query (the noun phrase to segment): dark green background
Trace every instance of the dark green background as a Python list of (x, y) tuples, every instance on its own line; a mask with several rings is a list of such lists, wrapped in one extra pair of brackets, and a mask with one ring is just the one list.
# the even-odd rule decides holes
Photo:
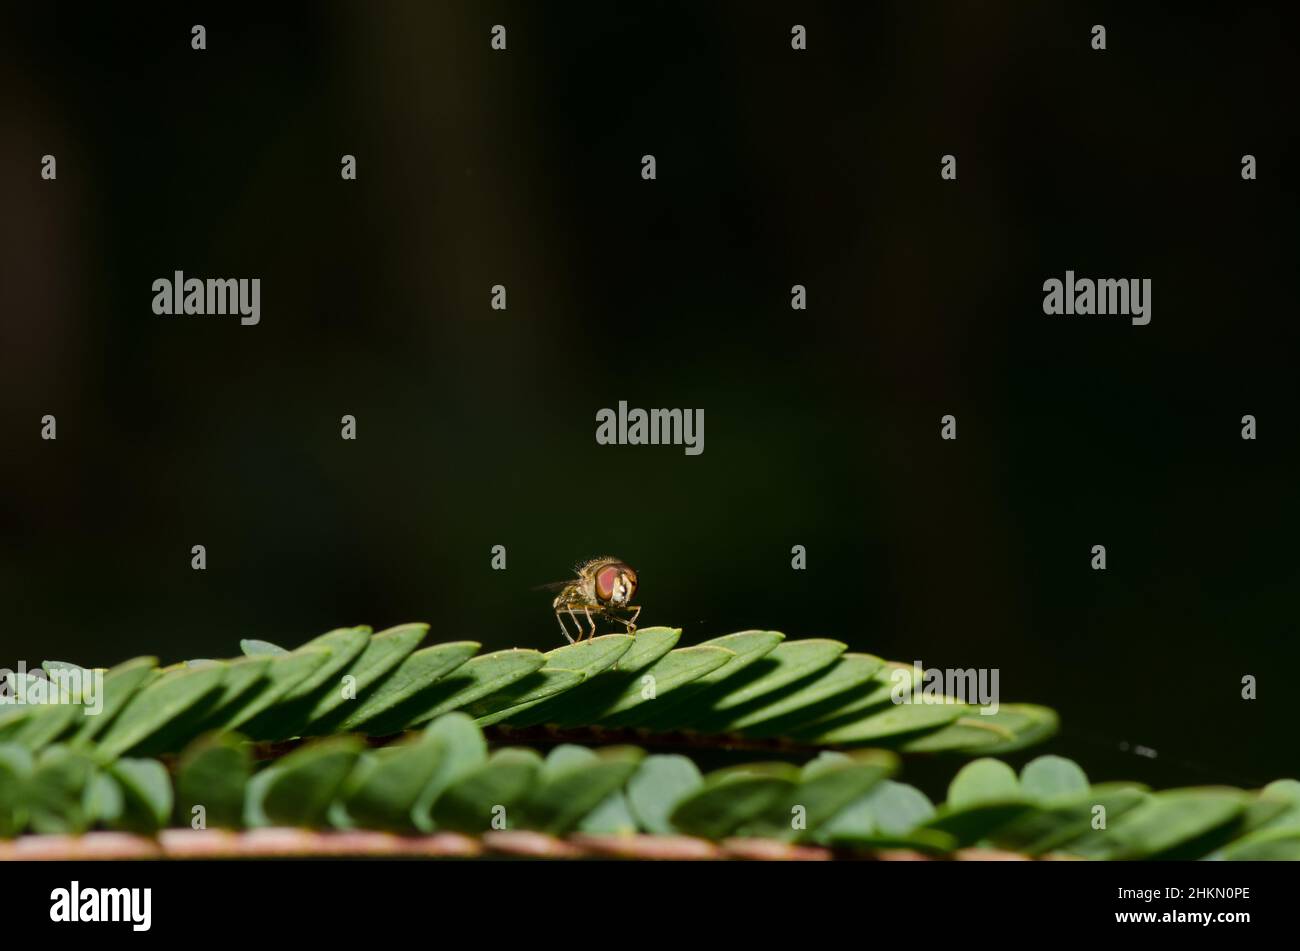
[[(642, 623), (684, 626), (686, 643), (750, 626), (844, 639), (854, 648), (942, 667), (1000, 667), (1003, 699), (1050, 703), (1066, 724), (1054, 748), (1079, 758), (1095, 777), (1250, 784), (1297, 772), (1292, 675), (1297, 663), (1297, 217), (1294, 29), (1266, 8), (1170, 9), (1043, 4), (464, 3), (168, 7), (42, 4), (0, 13), (0, 446), (0, 662), (229, 656), (247, 635), (293, 645), (336, 625), (429, 620), (436, 638), (549, 648), (561, 639), (538, 583), (564, 577), (575, 560), (612, 552), (641, 570)], [(1043, 316), (1041, 282), (1070, 268), (1084, 276), (1152, 278), (1153, 322)], [(151, 282), (178, 268), (193, 276), (262, 278), (262, 322), (153, 316)], [(633, 406), (704, 408), (706, 449), (596, 446), (594, 413), (623, 399)], [(958, 182), (939, 181), (939, 156), (958, 155)], [(492, 24), (508, 25), (509, 52), (488, 49)], [(789, 310), (791, 284), (808, 285), (809, 311)], [(1260, 181), (1240, 180), (1242, 153), (1259, 157)], [(359, 181), (339, 180), (341, 154), (358, 156)], [(493, 283), (508, 285), (509, 311), (488, 309)], [(42, 414), (58, 415), (58, 442), (38, 439)], [(810, 50), (789, 50), (793, 22), (808, 26)], [(58, 155), (58, 182), (39, 180), (42, 154)], [(939, 441), (942, 414), (958, 416), (958, 442)], [(640, 155), (657, 155), (658, 181), (640, 181)], [(1258, 442), (1238, 438), (1243, 413), (1259, 418)], [(1109, 50), (1088, 49), (1095, 22), (1108, 25)], [(338, 438), (343, 413), (358, 417), (358, 442)], [(1260, 700), (1239, 699), (1243, 674), (1259, 677)], [(1089, 570), (1090, 547), (1107, 545), (1109, 570)], [(208, 50), (191, 51), (189, 26), (207, 25)], [(808, 546), (808, 571), (790, 570), (791, 545)], [(208, 571), (190, 570), (190, 546), (207, 545)], [(490, 547), (508, 547), (508, 571), (490, 571)], [(1153, 762), (1122, 751), (1124, 741), (1158, 750)]]

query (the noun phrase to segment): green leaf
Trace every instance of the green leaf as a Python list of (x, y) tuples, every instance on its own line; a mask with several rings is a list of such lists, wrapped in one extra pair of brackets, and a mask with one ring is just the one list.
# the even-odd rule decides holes
[(919, 789), (904, 783), (885, 781), (871, 791), (865, 798), (874, 818), (877, 831), (886, 835), (904, 835), (933, 818), (935, 810), (928, 798)]
[(648, 755), (627, 782), (627, 796), (629, 808), (641, 828), (650, 833), (668, 835), (676, 832), (670, 821), (670, 815), (676, 804), (702, 787), (703, 779), (695, 763), (684, 755)]
[(121, 759), (109, 766), (109, 773), (120, 788), (122, 799), (120, 811), (113, 823), (113, 827), (142, 835), (150, 835), (165, 826), (172, 812), (172, 785), (166, 768), (154, 759)]
[(799, 737), (816, 736), (834, 727), (854, 722), (868, 713), (875, 713), (888, 708), (898, 692), (907, 690), (916, 679), (913, 666), (887, 662), (867, 683), (857, 689), (833, 698), (824, 705), (820, 704), (806, 711), (804, 717), (796, 718), (787, 728), (792, 736)]
[(428, 624), (414, 623), (390, 628), (373, 635), (363, 651), (334, 687), (323, 691), (310, 710), (305, 713), (303, 730), (308, 736), (328, 732), (351, 714), (344, 712), (344, 707), (393, 670), (412, 654), (427, 634)]
[(709, 704), (692, 725), (702, 732), (724, 731), (735, 721), (752, 711), (769, 705), (780, 697), (780, 692), (789, 689), (832, 665), (846, 649), (846, 644), (825, 638), (783, 642), (735, 676), (721, 682), (708, 693)]
[(1089, 782), (1083, 770), (1072, 760), (1052, 755), (1045, 755), (1032, 760), (1023, 767), (1020, 779), (1020, 785), (1026, 795), (1041, 802), (1076, 797), (1089, 791)]
[[(396, 734), (456, 709), (467, 709), (485, 726), (506, 723), (506, 729), (547, 724), (568, 728), (683, 730), (696, 734), (743, 732), (816, 745), (887, 745), (907, 751), (991, 751), (1015, 749), (1050, 735), (1057, 726), (1053, 712), (1029, 705), (1005, 705), (994, 714), (952, 703), (892, 705), (895, 677), (915, 678), (914, 669), (862, 654), (846, 654), (842, 643), (821, 639), (786, 642), (778, 631), (742, 631), (676, 651), (679, 628), (644, 628), (635, 636), (613, 635), (554, 649), (543, 656), (533, 651), (504, 651), (443, 668), (443, 660), (464, 648), (463, 644), (414, 650), (424, 626), (405, 625), (372, 636), (366, 627), (336, 629), (290, 652), (270, 642), (242, 641), (245, 655), (232, 661), (200, 660), (140, 674), (140, 687), (121, 700), (138, 705), (140, 694), (170, 686), (183, 671), (224, 670), (220, 690), (207, 693), (124, 751), (136, 756), (174, 752), (209, 730), (237, 730), (261, 741), (359, 730), (373, 736)], [(36, 745), (55, 741), (67, 731), (54, 712), (0, 710), (0, 742), (15, 737)], [(72, 725), (82, 747), (101, 725)], [(50, 670), (80, 672), (74, 665), (50, 660)]]
[(284, 739), (298, 734), (303, 727), (305, 717), (315, 705), (316, 695), (330, 685), (360, 656), (372, 639), (370, 627), (361, 627), (336, 629), (313, 639), (300, 647), (298, 651), (324, 650), (328, 653), (327, 659), (307, 676), (288, 690), (275, 704), (258, 715), (244, 722), (243, 731), (253, 739), (264, 740)]
[(1042, 742), (1054, 735), (1059, 728), (1059, 718), (1055, 711), (1045, 707), (1028, 704), (1002, 704), (999, 713), (985, 719), (995, 721), (1012, 731), (1013, 737), (989, 746), (981, 747), (980, 752), (986, 755), (1005, 755)]
[(1219, 856), (1224, 861), (1300, 861), (1300, 828), (1285, 828), (1265, 829), (1236, 841), (1223, 849)]
[(298, 748), (277, 762), (274, 776), (267, 785), (261, 807), (266, 817), (278, 825), (313, 827), (324, 826), (331, 803), (338, 794), (355, 764), (363, 746), (362, 741), (354, 737), (334, 737)]
[(30, 706), (30, 714), (17, 723), (13, 729), (6, 732), (5, 738), (6, 742), (16, 743), (37, 751), (60, 737), (66, 732), (82, 708), (76, 703), (63, 703), (43, 702)]
[(35, 751), (62, 736), (78, 711), (84, 686), (81, 676), (90, 672), (75, 673), (81, 669), (56, 662), (48, 662), (54, 670), (53, 675), (41, 669), (25, 673), (7, 672), (0, 684), (4, 691), (3, 700), (0, 704), (0, 742), (19, 743)]
[(924, 827), (936, 814), (935, 808), (921, 791), (907, 784), (885, 779), (874, 786), (863, 796), (844, 808), (816, 832), (815, 841), (839, 848), (910, 849), (932, 854), (940, 854), (956, 848), (957, 842), (950, 834)]
[(442, 716), (430, 723), (423, 735), (432, 743), (436, 765), (434, 771), (411, 810), (412, 821), (420, 831), (427, 833), (434, 830), (435, 824), (432, 815), (432, 808), (445, 788), (483, 764), (487, 758), (487, 746), (481, 731), (466, 714), (455, 712)]
[(337, 727), (344, 731), (364, 728), (373, 735), (399, 732), (406, 718), (406, 714), (397, 715), (404, 705), (414, 701), (449, 674), (462, 668), (481, 646), (477, 642), (463, 641), (436, 645), (415, 651), (402, 660), (388, 676), (357, 697), (356, 706)]
[(1292, 804), (1300, 805), (1300, 780), (1292, 779), (1279, 779), (1270, 783), (1261, 790), (1261, 794), (1282, 799)]
[(1227, 826), (1243, 814), (1249, 799), (1242, 791), (1223, 787), (1205, 787), (1174, 790), (1156, 793), (1112, 823), (1108, 821), (1108, 828), (1070, 843), (1069, 852), (1086, 857), (1122, 860), (1152, 858), (1169, 859), (1197, 858), (1213, 850), (1199, 844), (1214, 831)]
[(243, 815), (243, 825), (248, 828), (264, 828), (275, 825), (265, 812), (264, 805), (267, 791), (278, 775), (278, 770), (275, 765), (270, 765), (253, 775), (245, 787), (245, 795)]
[(472, 640), (459, 640), (417, 651), (402, 661), (394, 671), (360, 699), (360, 705), (338, 727), (344, 730), (362, 730), (374, 737), (384, 737), (422, 724), (456, 707), (464, 697), (468, 702), (531, 673), (542, 663), (537, 651), (502, 651), (474, 657), (480, 645)]
[(727, 729), (765, 736), (780, 733), (794, 722), (802, 721), (808, 710), (849, 695), (871, 681), (884, 665), (884, 661), (872, 655), (852, 653), (845, 653), (813, 680), (793, 692), (784, 693), (772, 702), (734, 719), (727, 725)]
[(512, 828), (511, 817), (520, 811), (520, 804), (524, 801), (541, 766), (541, 757), (531, 749), (507, 748), (495, 752), (484, 764), (448, 785), (433, 805), (433, 817), (438, 827), (473, 834), (483, 833), (493, 828), (493, 819), (504, 823), (504, 828)]
[[(559, 669), (582, 673), (584, 680), (612, 667), (632, 647), (633, 636), (622, 634), (611, 634), (557, 648), (545, 654), (545, 665), (541, 670)], [(544, 697), (527, 702), (522, 702), (507, 710), (493, 722), (507, 721), (513, 726), (525, 726), (544, 721), (544, 711), (541, 717), (528, 713), (539, 705)]]
[(926, 830), (947, 834), (953, 838), (957, 847), (972, 845), (1012, 822), (1022, 820), (1026, 813), (1034, 811), (1035, 807), (1025, 799), (1015, 772), (1006, 764), (997, 760), (982, 758), (969, 763), (960, 770), (949, 787), (948, 800), (922, 828)]
[(56, 674), (63, 673), (69, 673), (83, 675), (91, 672), (90, 670), (73, 663), (54, 660), (46, 660), (41, 663), (42, 669), (53, 678)]
[(584, 641), (559, 647), (545, 653), (547, 667), (578, 671), (589, 677), (612, 667), (630, 650), (634, 642), (634, 637), (626, 634), (610, 634)]
[(372, 635), (371, 627), (363, 626), (336, 629), (319, 636), (301, 646), (298, 651), (325, 650), (331, 655), (327, 661), (296, 685), (283, 698), (281, 703), (291, 703), (314, 694), (320, 687), (330, 682), (358, 658), (370, 643)]
[(589, 756), (567, 761), (562, 747), (557, 747), (550, 755), (541, 781), (528, 797), (524, 811), (532, 827), (557, 835), (567, 833), (607, 798), (622, 787), (636, 770), (644, 752), (634, 747), (606, 747)]
[(517, 649), (495, 652), (472, 658), (433, 686), (419, 692), (397, 710), (391, 724), (386, 717), (382, 728), (374, 723), (365, 723), (365, 729), (373, 735), (384, 735), (394, 723), (398, 729), (417, 727), (443, 714), (458, 710), (540, 669), (546, 661), (538, 651)]
[(863, 842), (879, 838), (900, 841), (934, 816), (935, 810), (927, 797), (919, 790), (907, 784), (884, 779), (832, 817), (818, 832), (817, 839), (824, 842), (849, 844), (854, 841)]
[(32, 754), (26, 747), (11, 743), (0, 745), (0, 839), (15, 836), (26, 826), (27, 820), (26, 788), (35, 766)]
[[(1092, 825), (1095, 816), (1103, 814), (1109, 824), (1150, 797), (1144, 789), (1131, 783), (1098, 784), (1068, 798), (1052, 798), (1037, 810), (1028, 812), (999, 829), (990, 836), (995, 846), (1033, 856), (1057, 850), (1068, 850), (1069, 844), (1093, 834)], [(1097, 813), (1098, 806), (1105, 812)]]
[[(270, 683), (270, 674), (275, 658), (268, 656), (247, 656), (219, 662), (205, 661), (196, 666), (204, 666), (215, 663), (221, 665), (225, 671), (219, 692), (215, 694), (213, 703), (204, 710), (189, 712), (177, 733), (187, 733), (186, 741), (204, 731), (210, 723), (214, 728), (225, 722)], [(188, 662), (186, 666), (195, 666), (195, 662)]]
[(973, 709), (963, 704), (929, 701), (907, 704), (890, 704), (873, 713), (866, 713), (854, 721), (837, 725), (808, 737), (809, 741), (821, 745), (846, 745), (879, 742), (892, 738), (901, 737), (941, 726), (969, 713)]
[(98, 742), (97, 753), (104, 761), (110, 761), (128, 752), (163, 728), (220, 685), (225, 672), (221, 666), (190, 669), (180, 668), (158, 677), (135, 694), (109, 726)]
[(751, 630), (721, 636), (701, 643), (699, 647), (718, 647), (730, 651), (732, 655), (724, 665), (675, 690), (666, 697), (660, 696), (655, 705), (644, 705), (629, 713), (625, 725), (660, 730), (676, 729), (688, 724), (708, 705), (703, 701), (712, 687), (735, 675), (772, 651), (785, 637), (780, 632)]
[(95, 771), (94, 763), (88, 756), (63, 746), (54, 746), (46, 749), (37, 757), (22, 794), (31, 829), (40, 834), (80, 834), (88, 828), (91, 819), (86, 813), (84, 791)]
[(974, 708), (951, 723), (935, 731), (905, 742), (900, 748), (905, 752), (941, 752), (954, 750), (985, 755), (1003, 755), (1046, 740), (1058, 730), (1059, 722), (1055, 712), (1047, 708), (1026, 704), (1002, 704), (996, 713), (987, 714), (984, 708)]
[(823, 753), (803, 767), (797, 787), (756, 820), (741, 827), (739, 835), (781, 839), (785, 841), (813, 837), (818, 829), (832, 820), (837, 814), (865, 796), (869, 790), (897, 769), (897, 757), (883, 751), (863, 751), (852, 755), (830, 752)]
[(87, 818), (87, 826), (100, 825), (114, 826), (120, 819), (125, 807), (125, 795), (121, 787), (111, 774), (101, 771), (93, 774), (83, 792), (83, 809)]
[(541, 781), (546, 782), (569, 770), (596, 762), (598, 758), (597, 752), (593, 749), (575, 744), (564, 743), (556, 746), (547, 754), (539, 777)]
[(264, 672), (264, 682), (260, 681), (240, 695), (231, 699), (214, 712), (213, 719), (204, 724), (204, 729), (218, 729), (237, 730), (280, 702), (296, 687), (322, 668), (330, 659), (330, 651), (321, 649), (300, 649), (290, 653), (272, 656)]
[(359, 778), (354, 777), (345, 795), (347, 813), (352, 820), (364, 827), (402, 832), (415, 828), (412, 811), (421, 794), (428, 785), (439, 765), (438, 740), (426, 733), (384, 748), (374, 756), (374, 765)]
[(578, 831), (589, 835), (632, 835), (638, 832), (637, 822), (630, 809), (626, 795), (620, 790), (611, 794), (585, 817), (578, 826)]
[(467, 712), (476, 717), (479, 726), (487, 726), (506, 719), (520, 707), (530, 707), (544, 699), (566, 691), (580, 684), (586, 677), (582, 672), (548, 667), (544, 667), (518, 681), (470, 705)]
[(18, 731), (22, 725), (32, 714), (36, 707), (25, 704), (19, 704), (15, 702), (0, 705), (0, 743), (8, 742), (10, 737)]
[(981, 753), (1014, 739), (1016, 735), (1013, 730), (993, 720), (980, 717), (977, 710), (971, 710), (969, 715), (963, 715), (950, 722), (935, 729), (912, 736), (897, 746), (900, 750), (907, 753), (937, 753), (957, 751)]
[(1223, 860), (1231, 849), (1238, 854), (1244, 851), (1246, 843), (1273, 837), (1274, 833), (1300, 830), (1300, 782), (1287, 779), (1271, 783), (1248, 800), (1242, 815), (1227, 825), (1218, 834), (1212, 833), (1207, 840), (1198, 844), (1197, 848), (1210, 853), (1203, 856), (1207, 860)]
[(955, 776), (948, 789), (947, 806), (953, 809), (962, 809), (987, 803), (1018, 801), (1024, 797), (1015, 772), (1005, 763), (995, 759), (981, 758), (966, 764)]
[(212, 666), (220, 667), (224, 672), (218, 689), (211, 691), (192, 706), (135, 747), (134, 751), (137, 755), (156, 756), (181, 750), (196, 737), (228, 720), (234, 711), (269, 682), (267, 674), (273, 658), (266, 656), (237, 658), (231, 661), (215, 661), (187, 662), (185, 666), (194, 669)]
[(633, 643), (619, 660), (611, 673), (637, 674), (657, 661), (675, 647), (682, 633), (680, 628), (654, 627), (641, 628), (633, 638)]
[(612, 726), (621, 725), (627, 716), (635, 714), (640, 706), (656, 704), (661, 697), (670, 697), (674, 691), (727, 664), (735, 656), (726, 648), (698, 646), (678, 649), (670, 652), (642, 672), (602, 709), (594, 714), (593, 720)]
[(710, 774), (699, 789), (679, 802), (671, 812), (670, 821), (673, 827), (682, 833), (715, 839), (726, 837), (741, 826), (767, 811), (793, 789), (799, 775), (798, 770), (785, 764), (756, 764), (751, 766), (723, 770)]
[(177, 819), (184, 824), (192, 824), (195, 806), (202, 806), (205, 825), (210, 828), (237, 828), (242, 822), (246, 788), (253, 770), (248, 746), (238, 734), (223, 733), (202, 737), (191, 744), (180, 758), (176, 783), (177, 803)]
[(937, 810), (935, 817), (926, 823), (921, 829), (934, 832), (940, 832), (952, 837), (956, 848), (967, 847), (987, 838), (1010, 823), (1022, 821), (1025, 815), (1035, 811), (1036, 807), (1028, 801), (989, 801), (957, 808), (946, 805)]
[(1276, 780), (1264, 787), (1259, 794), (1259, 800), (1277, 802), (1281, 808), (1258, 824), (1253, 824), (1248, 831), (1254, 832), (1259, 829), (1300, 828), (1300, 782), (1293, 779)]
[(281, 655), (289, 653), (287, 649), (267, 641), (255, 639), (241, 639), (240, 644), (241, 649), (246, 656)]
[(638, 679), (638, 675), (670, 651), (680, 637), (680, 630), (657, 627), (641, 629), (633, 639), (633, 643), (617, 661), (617, 665), (588, 678), (579, 686), (563, 694), (551, 698), (531, 710), (517, 721), (512, 720), (512, 725), (544, 723), (551, 724), (590, 724), (595, 714), (617, 700), (629, 684)]

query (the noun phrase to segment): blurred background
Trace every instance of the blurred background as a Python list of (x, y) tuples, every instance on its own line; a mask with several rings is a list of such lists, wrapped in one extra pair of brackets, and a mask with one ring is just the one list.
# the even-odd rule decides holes
[[(684, 627), (683, 644), (748, 627), (843, 639), (854, 649), (937, 667), (1000, 667), (1002, 699), (1055, 706), (1065, 727), (1049, 748), (1077, 758), (1095, 779), (1253, 784), (1300, 772), (1294, 729), (1300, 524), (1295, 112), (1296, 32), (1272, 13), (1242, 5), (1207, 18), (1121, 5), (387, 2), (115, 7), (32, 3), (0, 14), (0, 666), (52, 658), (104, 666), (146, 652), (168, 661), (236, 654), (241, 636), (294, 645), (335, 626), (428, 620), (434, 638), (549, 649), (563, 642), (539, 583), (562, 579), (584, 557), (617, 554), (641, 572), (642, 624)], [(1070, 268), (1081, 276), (1153, 279), (1152, 322), (1043, 316), (1041, 282)], [(191, 277), (260, 277), (262, 321), (153, 316), (151, 281), (180, 269)], [(597, 446), (595, 412), (618, 404), (703, 409), (705, 448)], [(942, 154), (958, 156), (958, 181), (939, 180)], [(940, 416), (957, 416), (959, 440), (939, 440)], [(1259, 181), (1240, 180), (1242, 154), (1258, 157)], [(1089, 49), (1091, 24), (1107, 25), (1108, 50)], [(790, 50), (791, 24), (807, 26), (809, 50)], [(40, 180), (41, 155), (57, 156), (58, 181)], [(357, 156), (358, 181), (340, 180), (341, 155)], [(789, 309), (794, 283), (808, 287), (807, 312)], [(508, 51), (489, 49), (492, 25), (507, 26)], [(42, 415), (57, 416), (58, 441), (39, 439)], [(495, 283), (508, 287), (508, 311), (488, 307)], [(1090, 570), (1092, 545), (1107, 546), (1108, 570)], [(207, 546), (207, 571), (190, 569), (192, 545)], [(640, 179), (644, 153), (657, 156), (658, 180)], [(358, 440), (340, 439), (342, 415), (357, 417)], [(1240, 699), (1245, 674), (1258, 677), (1259, 700)], [(207, 27), (207, 50), (190, 49), (192, 24)], [(1239, 438), (1245, 413), (1257, 416), (1258, 440)], [(791, 570), (791, 546), (807, 547), (807, 570)], [(507, 570), (490, 569), (495, 544), (507, 546)]]

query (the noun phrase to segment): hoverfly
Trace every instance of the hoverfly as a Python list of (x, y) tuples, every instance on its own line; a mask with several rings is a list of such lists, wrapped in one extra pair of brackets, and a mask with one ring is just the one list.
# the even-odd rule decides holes
[[(614, 557), (601, 557), (579, 564), (575, 569), (577, 579), (549, 584), (540, 587), (559, 592), (553, 602), (554, 613), (569, 644), (581, 641), (584, 633), (578, 614), (585, 616), (590, 628), (586, 635), (589, 640), (596, 634), (595, 617), (606, 617), (624, 625), (630, 635), (636, 633), (636, 621), (641, 608), (630, 603), (637, 589), (637, 575), (634, 569)], [(578, 637), (571, 636), (563, 619), (566, 612), (573, 621)], [(632, 612), (627, 619), (618, 615), (623, 612)]]

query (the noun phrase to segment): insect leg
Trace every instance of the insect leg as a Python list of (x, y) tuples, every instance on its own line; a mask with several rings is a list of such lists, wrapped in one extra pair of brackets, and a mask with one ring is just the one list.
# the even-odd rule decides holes
[(630, 633), (635, 635), (637, 629), (636, 622), (641, 610), (641, 606), (635, 606), (633, 616), (626, 622)]
[(580, 642), (582, 639), (582, 630), (581, 623), (574, 611), (572, 605), (568, 605), (567, 610), (569, 615), (573, 620), (577, 637), (575, 642)]
[(559, 623), (562, 631), (567, 640), (570, 644), (574, 643), (574, 638), (569, 633), (562, 619), (561, 611), (556, 610), (556, 617)]
[(596, 627), (591, 615), (589, 608), (584, 608), (584, 612), (590, 625), (590, 632), (588, 638), (589, 642), (595, 635)]

